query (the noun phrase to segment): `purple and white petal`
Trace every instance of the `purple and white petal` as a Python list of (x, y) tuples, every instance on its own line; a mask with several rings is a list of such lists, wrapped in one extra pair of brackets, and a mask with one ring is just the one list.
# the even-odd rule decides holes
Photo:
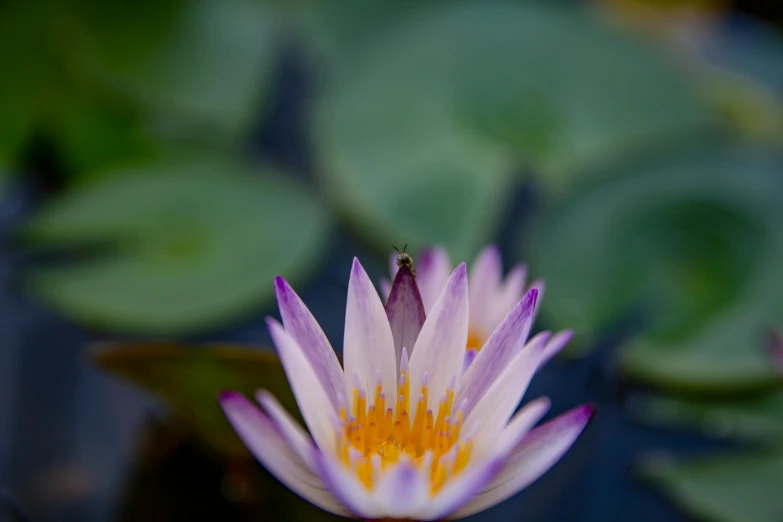
[(551, 401), (546, 397), (540, 397), (531, 401), (520, 409), (511, 419), (500, 435), (497, 451), (502, 454), (506, 453), (512, 450), (518, 443), (541, 419), (549, 410), (551, 406)]
[(503, 459), (476, 460), (458, 475), (447, 481), (440, 491), (416, 514), (415, 520), (424, 521), (435, 521), (447, 518), (464, 506), (480, 491), (484, 490), (494, 479), (504, 467)]
[[(502, 281), (502, 261), (499, 249), (494, 245), (490, 245), (482, 249), (471, 266), (469, 276), (470, 316), (471, 326), (478, 329), (486, 334), (493, 331), (497, 325), (493, 311), (493, 305), (498, 297)], [(505, 312), (511, 309), (510, 305)], [(511, 306), (518, 300), (514, 300)]]
[(311, 471), (315, 472), (315, 465), (312, 459), (312, 451), (314, 444), (313, 440), (310, 436), (291, 416), (272, 394), (265, 390), (260, 390), (256, 392), (256, 399), (275, 424), (278, 430), (283, 437)]
[[(535, 279), (531, 284), (528, 293), (533, 290), (536, 290), (538, 296), (536, 302), (540, 304), (543, 300), (545, 293), (546, 285), (544, 279)], [(533, 321), (534, 323), (541, 306), (537, 306), (533, 313)]]
[(357, 259), (354, 258), (348, 290), (344, 340), (344, 359), (346, 396), (350, 398), (357, 379), (361, 390), (369, 397), (374, 396), (378, 375), (387, 396), (396, 397), (396, 386), (397, 376), (394, 343), (390, 326), (383, 304), (369, 277)]
[(466, 371), (461, 382), (457, 396), (456, 404), (460, 404), (464, 400), (468, 400), (468, 413), (477, 403), (499, 375), (524, 345), (531, 328), (537, 297), (537, 291), (532, 290), (520, 301), (493, 333), (485, 345), (479, 352), (475, 360)]
[(584, 405), (577, 407), (528, 433), (508, 455), (504, 469), (486, 488), (479, 493), (463, 508), (456, 513), (456, 517), (465, 517), (488, 508), (506, 499), (527, 487), (550, 469), (571, 447), (596, 413), (593, 405)]
[(296, 341), (319, 379), (324, 390), (333, 406), (338, 409), (338, 398), (344, 389), (343, 372), (336, 354), (320, 326), (311, 313), (300, 298), (283, 278), (275, 277), (275, 289), (282, 320), (286, 330)]
[(422, 249), (414, 265), (416, 272), (417, 282), (427, 314), (429, 314), (431, 310), (449, 278), (452, 271), (451, 262), (447, 253), (442, 247), (434, 247), (429, 249)]
[(422, 299), (414, 276), (409, 267), (404, 266), (397, 272), (385, 308), (386, 313), (391, 329), (394, 341), (395, 357), (396, 361), (400, 361), (403, 347), (407, 348), (410, 354), (414, 347), (417, 338), (425, 321), (425, 313)]
[[(517, 264), (511, 269), (502, 283), (492, 304), (492, 312), (497, 322), (496, 327), (505, 317), (512, 308), (516, 305), (526, 292), (525, 287), (528, 269), (526, 265), (522, 264)], [(495, 329), (492, 328), (489, 332)]]
[(331, 456), (314, 450), (314, 457), (321, 479), (331, 493), (341, 505), (357, 518), (368, 519), (382, 518), (384, 514), (373, 495), (361, 484), (355, 474), (344, 467), (343, 463)]
[(559, 332), (558, 332), (549, 339), (541, 359), (540, 367), (544, 365), (561, 351), (568, 343), (572, 339), (574, 334), (572, 330), (564, 330)]
[(336, 451), (336, 434), (334, 426), (334, 421), (338, 416), (321, 384), (304, 353), (290, 334), (286, 331), (282, 325), (272, 318), (267, 318), (267, 323), (269, 330), (297, 403), (307, 426), (318, 447), (323, 451), (332, 452)]
[(373, 493), (376, 500), (383, 512), (385, 517), (392, 519), (416, 519), (416, 516), (429, 501), (430, 482), (429, 477), (429, 465), (418, 465), (403, 457), (398, 464), (390, 466), (381, 476), (377, 488)]
[(536, 343), (531, 343), (515, 356), (503, 370), (472, 410), (468, 408), (469, 412), (466, 416), (465, 425), (469, 427), (477, 422), (480, 427), (476, 442), (492, 442), (493, 435), (501, 433), (520, 402), (536, 371), (547, 340), (547, 336), (541, 336)]
[(423, 372), (428, 371), (430, 396), (429, 405), (437, 404), (452, 379), (459, 379), (462, 372), (463, 359), (468, 335), (468, 288), (466, 266), (463, 262), (455, 269), (427, 317), (415, 345), (410, 361), (410, 388), (413, 394), (417, 394), (421, 386)]
[(273, 475), (290, 489), (308, 501), (325, 510), (341, 516), (349, 515), (347, 510), (342, 507), (329, 492), (321, 478), (309, 470), (306, 465), (292, 449), (276, 428), (273, 422), (249, 401), (240, 394), (233, 392), (224, 392), (218, 399), (228, 419), (241, 439), (253, 454)]

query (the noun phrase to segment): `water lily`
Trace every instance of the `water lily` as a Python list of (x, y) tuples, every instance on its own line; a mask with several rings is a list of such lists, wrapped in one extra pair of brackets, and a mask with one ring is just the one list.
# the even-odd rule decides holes
[[(355, 258), (349, 280), (342, 366), (324, 333), (301, 299), (281, 277), (275, 282), (282, 323), (268, 318), (270, 332), (309, 432), (305, 432), (269, 393), (262, 390), (256, 395), (263, 411), (242, 395), (230, 391), (221, 395), (220, 402), (235, 431), (264, 466), (289, 488), (316, 505), (335, 514), (370, 520), (383, 519), (437, 520), (467, 516), (487, 508), (525, 488), (552, 467), (573, 444), (594, 414), (594, 407), (585, 404), (533, 429), (550, 407), (547, 398), (535, 399), (514, 413), (543, 357), (550, 334), (540, 334), (526, 344), (536, 306), (537, 290), (532, 288), (510, 311), (483, 346), (465, 373), (462, 366), (468, 335), (469, 289), (466, 265), (461, 263), (448, 277), (421, 324), (422, 312), (406, 313), (408, 304), (421, 299), (411, 272), (397, 274), (386, 309), (367, 274)], [(403, 338), (415, 339), (413, 346), (394, 347)]]
[[(469, 278), (469, 330), (464, 365), (469, 366), (490, 335), (504, 319), (525, 293), (531, 289), (537, 289), (539, 303), (543, 295), (545, 285), (543, 280), (537, 278), (526, 289), (527, 267), (523, 264), (514, 265), (504, 279), (502, 261), (499, 249), (494, 245), (487, 245), (479, 253), (470, 267)], [(447, 252), (441, 247), (424, 248), (416, 260), (416, 278), (426, 313), (430, 311), (448, 279), (453, 268)], [(550, 340), (550, 344), (546, 349), (547, 359), (559, 351), (573, 336), (571, 329), (555, 333)], [(391, 280), (383, 279), (380, 284), (383, 295), (388, 296), (391, 289)], [(398, 270), (395, 254), (390, 259), (390, 272), (393, 280)]]

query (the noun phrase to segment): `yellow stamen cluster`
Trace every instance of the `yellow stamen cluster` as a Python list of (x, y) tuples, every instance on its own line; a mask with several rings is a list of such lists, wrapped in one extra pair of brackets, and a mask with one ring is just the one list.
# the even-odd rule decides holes
[(420, 467), (430, 467), (431, 492), (435, 493), (445, 482), (446, 478), (462, 471), (468, 463), (473, 445), (472, 438), (459, 440), (464, 420), (463, 407), (453, 413), (455, 393), (453, 384), (439, 403), (437, 415), (427, 407), (429, 397), (425, 373), (416, 406), (415, 414), (411, 419), (410, 410), (410, 382), (407, 364), (407, 354), (403, 354), (396, 403), (387, 405), (385, 395), (380, 384), (376, 386), (374, 401), (368, 405), (366, 394), (357, 387), (353, 390), (352, 405), (350, 412), (345, 406), (340, 409), (341, 435), (338, 439), (337, 450), (345, 465), (356, 473), (360, 480), (368, 489), (372, 489), (380, 473), (389, 466), (404, 459)]

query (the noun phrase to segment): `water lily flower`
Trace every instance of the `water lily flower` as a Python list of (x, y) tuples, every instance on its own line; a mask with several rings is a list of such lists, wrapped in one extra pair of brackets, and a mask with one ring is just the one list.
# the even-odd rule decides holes
[[(219, 400), (232, 426), (259, 461), (285, 485), (315, 505), (335, 514), (369, 520), (392, 519), (425, 521), (468, 516), (508, 498), (538, 479), (571, 447), (594, 414), (594, 407), (584, 404), (534, 429), (551, 405), (546, 398), (535, 399), (514, 413), (543, 357), (549, 334), (540, 335), (526, 344), (535, 310), (537, 289), (531, 289), (494, 330), (466, 372), (462, 367), (468, 335), (469, 296), (467, 270), (464, 262), (449, 275), (421, 323), (410, 329), (410, 321), (419, 322), (424, 315), (395, 304), (420, 300), (413, 275), (396, 277), (386, 308), (358, 260), (354, 259), (349, 282), (344, 337), (344, 368), (312, 314), (287, 282), (278, 277), (275, 282), (282, 323), (268, 318), (269, 330), (310, 435), (302, 429), (270, 393), (261, 390), (256, 397), (263, 410), (235, 391), (223, 393)], [(405, 337), (416, 340), (412, 346), (394, 347)]]
[[(527, 268), (524, 264), (515, 264), (504, 279), (501, 254), (496, 245), (487, 245), (478, 254), (470, 268), (469, 279), (469, 332), (464, 363), (465, 368), (471, 364), (480, 349), (484, 346), (490, 335), (519, 301), (525, 292), (535, 288), (538, 292), (538, 303), (542, 299), (545, 286), (543, 279), (535, 279), (526, 290)], [(422, 249), (415, 266), (418, 285), (426, 313), (431, 309), (444, 286), (452, 270), (452, 266), (447, 252), (442, 247), (437, 246)], [(573, 337), (572, 330), (564, 330), (553, 335), (546, 350), (545, 361), (562, 349)], [(380, 283), (382, 294), (388, 296), (391, 289), (391, 281), (383, 278)], [(398, 270), (396, 255), (390, 257), (390, 273), (393, 280)]]

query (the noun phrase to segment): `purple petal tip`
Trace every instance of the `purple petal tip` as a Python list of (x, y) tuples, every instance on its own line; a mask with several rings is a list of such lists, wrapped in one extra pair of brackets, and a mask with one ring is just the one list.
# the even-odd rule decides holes
[(588, 403), (580, 406), (580, 410), (581, 416), (585, 421), (586, 424), (592, 421), (597, 413), (597, 406), (591, 403)]
[(221, 403), (229, 402), (238, 400), (242, 400), (244, 397), (238, 392), (231, 390), (223, 390), (218, 395), (218, 401)]

